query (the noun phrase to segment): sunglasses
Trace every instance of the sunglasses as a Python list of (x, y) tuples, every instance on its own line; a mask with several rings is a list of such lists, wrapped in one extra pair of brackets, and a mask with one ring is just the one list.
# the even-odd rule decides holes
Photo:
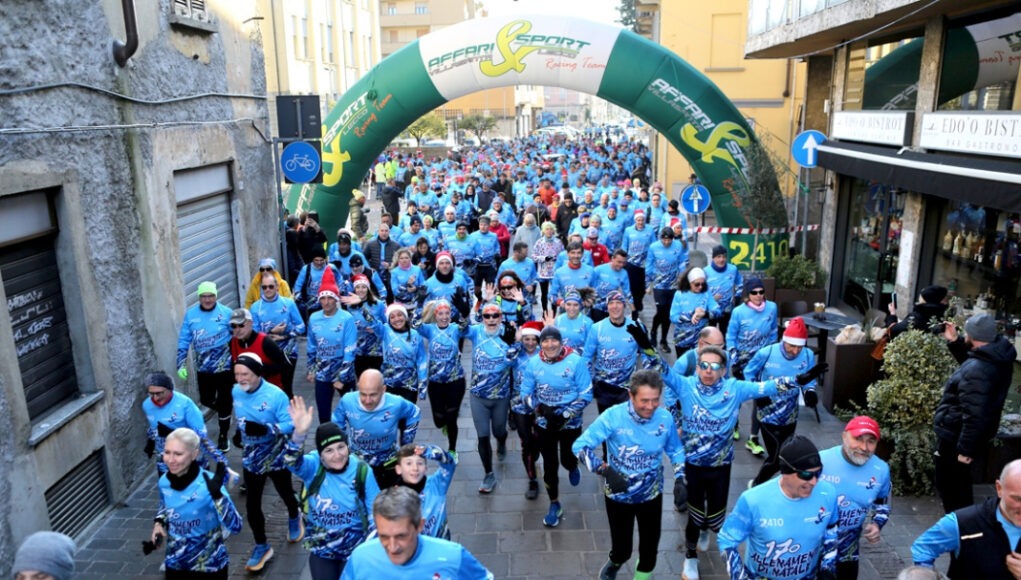
[(272, 272), (274, 268), (270, 267), (260, 267), (259, 270), (261, 272)]
[(697, 366), (702, 370), (706, 370), (719, 371), (724, 368), (723, 363), (714, 362), (700, 361)]
[(482, 318), (491, 320), (493, 319), (497, 319), (501, 317), (501, 313), (484, 313), (486, 314), (482, 314)]
[(500, 290), (513, 290), (517, 287), (512, 285), (513, 286), (500, 286)]
[(273, 289), (277, 287), (276, 285), (262, 285), (261, 288), (265, 290), (268, 289)]
[(159, 391), (148, 391), (148, 396), (153, 397), (159, 398), (164, 396), (168, 394), (170, 390), (163, 389)]
[(752, 290), (747, 293), (750, 295), (764, 295), (766, 291), (762, 290)]
[(799, 479), (807, 482), (821, 477), (822, 469), (817, 470), (819, 471), (801, 470), (795, 469), (790, 463), (781, 457), (781, 461), (790, 469), (792, 469)]
[(691, 282), (690, 285), (692, 287), (703, 287), (707, 284), (704, 282)]
[(231, 323), (230, 326), (231, 329), (235, 329), (240, 328), (244, 326), (244, 323), (239, 324), (233, 323)]

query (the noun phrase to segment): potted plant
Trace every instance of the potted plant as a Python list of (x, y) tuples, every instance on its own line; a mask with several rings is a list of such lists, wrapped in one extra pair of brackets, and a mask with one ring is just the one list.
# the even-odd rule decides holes
[(776, 291), (773, 300), (779, 304), (787, 302), (804, 301), (810, 307), (816, 302), (825, 302), (824, 286), (827, 274), (816, 262), (799, 254), (792, 256), (782, 256), (775, 258), (766, 272), (767, 276), (775, 280)]
[(857, 410), (869, 415), (878, 422), (882, 430), (882, 437), (877, 453), (889, 463), (894, 493), (920, 495), (932, 494), (932, 476), (934, 471), (933, 454), (935, 447), (935, 435), (933, 431), (933, 418), (946, 381), (958, 366), (948, 350), (945, 339), (929, 332), (909, 330), (890, 342), (885, 350), (882, 367), (886, 377), (875, 382), (868, 387), (866, 408)]

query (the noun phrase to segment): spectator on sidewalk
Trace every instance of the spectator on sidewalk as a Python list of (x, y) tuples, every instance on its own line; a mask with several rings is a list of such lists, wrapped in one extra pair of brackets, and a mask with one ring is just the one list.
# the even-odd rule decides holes
[(74, 578), (75, 570), (74, 556), (77, 549), (74, 541), (69, 537), (61, 533), (49, 531), (40, 531), (32, 534), (26, 538), (16, 552), (12, 569), (17, 580), (70, 580)]

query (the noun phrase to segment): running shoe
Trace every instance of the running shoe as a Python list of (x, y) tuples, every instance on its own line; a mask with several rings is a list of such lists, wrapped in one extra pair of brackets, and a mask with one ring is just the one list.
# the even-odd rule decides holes
[(258, 572), (262, 570), (267, 563), (271, 560), (274, 555), (273, 549), (268, 544), (256, 544), (246, 565), (246, 570), (252, 572)]
[(577, 487), (580, 483), (581, 477), (581, 473), (579, 467), (576, 467), (569, 472), (569, 481), (571, 485)]
[(302, 540), (305, 532), (305, 528), (302, 517), (300, 516), (293, 518), (289, 518), (288, 523), (288, 543), (296, 543)]
[(543, 519), (543, 525), (547, 527), (557, 527), (561, 520), (563, 514), (563, 510), (559, 502), (551, 502), (549, 510), (545, 517)]
[(740, 434), (739, 427), (735, 426), (733, 434), (733, 438), (736, 442), (737, 441), (741, 438)]
[(664, 353), (668, 353), (670, 352), (670, 348), (668, 343), (664, 341), (663, 341), (659, 343), (659, 347), (660, 351)]
[(228, 433), (221, 433), (218, 438), (218, 442), (217, 447), (221, 452), (226, 453), (230, 451), (231, 447), (231, 443), (227, 434)]
[(746, 449), (756, 456), (760, 457), (765, 454), (765, 449), (760, 445), (756, 436), (750, 436), (745, 445)]
[(623, 564), (617, 564), (608, 559), (600, 571), (599, 576), (599, 580), (615, 580), (619, 571)]
[(484, 494), (488, 494), (492, 493), (495, 488), (497, 481), (494, 473), (491, 472), (486, 474), (480, 486), (478, 492)]
[(682, 575), (682, 580), (699, 580), (698, 562), (697, 558), (685, 558)]
[(705, 552), (709, 550), (710, 533), (708, 529), (702, 529), (699, 534), (696, 547), (698, 552)]
[(533, 479), (529, 480), (528, 489), (525, 495), (526, 499), (531, 500), (537, 499), (539, 493), (537, 480)]

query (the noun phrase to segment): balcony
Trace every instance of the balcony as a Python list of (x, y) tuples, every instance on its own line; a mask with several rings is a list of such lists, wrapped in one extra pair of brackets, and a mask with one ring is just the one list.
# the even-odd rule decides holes
[(392, 14), (388, 14), (384, 12), (380, 16), (380, 27), (383, 29), (391, 28), (412, 27), (420, 28), (425, 27), (430, 27), (433, 21), (433, 15), (428, 13), (426, 14), (416, 14), (411, 12)]

